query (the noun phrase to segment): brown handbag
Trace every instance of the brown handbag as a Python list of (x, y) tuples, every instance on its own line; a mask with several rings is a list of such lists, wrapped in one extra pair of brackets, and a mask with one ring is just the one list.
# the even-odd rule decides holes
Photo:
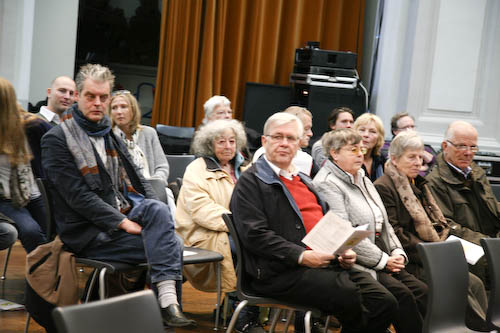
[(27, 255), (26, 262), (26, 279), (33, 290), (41, 297), (49, 303), (59, 306), (74, 304), (78, 303), (78, 279), (76, 269), (75, 258), (73, 254), (64, 250), (62, 241), (57, 236), (52, 242), (41, 245)]

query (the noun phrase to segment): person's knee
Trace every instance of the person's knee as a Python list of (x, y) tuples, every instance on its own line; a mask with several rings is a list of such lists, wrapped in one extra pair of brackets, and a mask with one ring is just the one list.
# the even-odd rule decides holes
[(7, 248), (14, 244), (18, 237), (18, 234), (16, 229), (13, 225), (6, 223), (5, 224), (1, 226), (0, 235), (0, 250), (2, 250)]

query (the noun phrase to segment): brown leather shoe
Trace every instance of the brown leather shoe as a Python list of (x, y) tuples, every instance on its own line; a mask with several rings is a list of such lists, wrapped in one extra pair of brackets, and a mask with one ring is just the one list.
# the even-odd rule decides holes
[(161, 308), (161, 312), (164, 324), (170, 327), (177, 327), (196, 326), (196, 322), (187, 318), (183, 313), (180, 308), (178, 304), (172, 304), (165, 308)]

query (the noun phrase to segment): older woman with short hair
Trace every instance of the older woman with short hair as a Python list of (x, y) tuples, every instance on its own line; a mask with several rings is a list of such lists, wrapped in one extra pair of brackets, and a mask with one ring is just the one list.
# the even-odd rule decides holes
[(385, 158), (381, 153), (381, 149), (384, 143), (385, 131), (381, 119), (376, 115), (369, 113), (364, 113), (355, 120), (353, 127), (362, 137), (362, 144), (367, 150), (364, 155), (363, 168), (366, 174), (373, 183), (378, 178), (383, 175), (384, 169)]
[(329, 153), (328, 159), (315, 177), (313, 182), (320, 195), (329, 205), (331, 210), (343, 219), (351, 222), (355, 226), (368, 224), (368, 230), (372, 231), (371, 235), (353, 248), (357, 255), (356, 264), (353, 268), (369, 272), (386, 288), (392, 293), (399, 303), (399, 309), (395, 317), (394, 325), (398, 333), (412, 332), (421, 333), (426, 307), (427, 286), (404, 269), (408, 260), (402, 246), (389, 222), (383, 203), (369, 178), (365, 176), (365, 172), (361, 168), (366, 149), (362, 144), (362, 136), (352, 129), (340, 129), (328, 133), (322, 138), (325, 151)]
[[(451, 220), (445, 218), (430, 191), (427, 185), (427, 181), (419, 173), (423, 161), (424, 145), (423, 141), (415, 131), (406, 131), (398, 134), (390, 144), (389, 153), (389, 159), (386, 163), (384, 175), (377, 179), (375, 185), (386, 208), (389, 220), (401, 242), (410, 259), (406, 269), (420, 279), (426, 281), (426, 276), (421, 259), (417, 251), (417, 244), (421, 242), (433, 242), (444, 241), (452, 233), (460, 234), (460, 225)], [(469, 273), (469, 310), (467, 314), (467, 325), (473, 329), (484, 329), (485, 310), (487, 305), (486, 296), (482, 282), (478, 277)]]

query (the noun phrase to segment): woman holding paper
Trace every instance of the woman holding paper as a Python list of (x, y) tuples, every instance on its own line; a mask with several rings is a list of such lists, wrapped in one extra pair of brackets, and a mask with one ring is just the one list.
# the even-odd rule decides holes
[(328, 202), (331, 210), (343, 219), (350, 221), (353, 226), (368, 224), (368, 230), (372, 231), (371, 235), (353, 248), (357, 255), (356, 264), (354, 268), (370, 272), (377, 280), (393, 294), (398, 301), (399, 307), (394, 324), (398, 333), (415, 332), (421, 332), (426, 309), (427, 289), (426, 284), (416, 278), (405, 270), (405, 266), (408, 260), (402, 246), (389, 222), (383, 203), (372, 183), (361, 168), (366, 150), (361, 144), (362, 138), (357, 132), (351, 129), (341, 129), (326, 134), (322, 139), (325, 151), (329, 153), (328, 159), (315, 177), (313, 182), (321, 197)]
[[(417, 251), (417, 244), (421, 242), (435, 242), (445, 240), (451, 232), (460, 234), (461, 230), (460, 225), (450, 220), (446, 220), (426, 184), (426, 180), (418, 174), (422, 165), (424, 150), (424, 143), (417, 133), (412, 131), (405, 131), (397, 135), (391, 143), (389, 150), (390, 157), (385, 166), (385, 174), (376, 181), (375, 185), (386, 208), (389, 220), (409, 257), (410, 261), (406, 269), (420, 279), (425, 281), (426, 277), (422, 262)], [(484, 328), (485, 311), (487, 307), (487, 299), (482, 281), (470, 272), (469, 277), (469, 309), (467, 315), (466, 322), (470, 329), (480, 330)]]

